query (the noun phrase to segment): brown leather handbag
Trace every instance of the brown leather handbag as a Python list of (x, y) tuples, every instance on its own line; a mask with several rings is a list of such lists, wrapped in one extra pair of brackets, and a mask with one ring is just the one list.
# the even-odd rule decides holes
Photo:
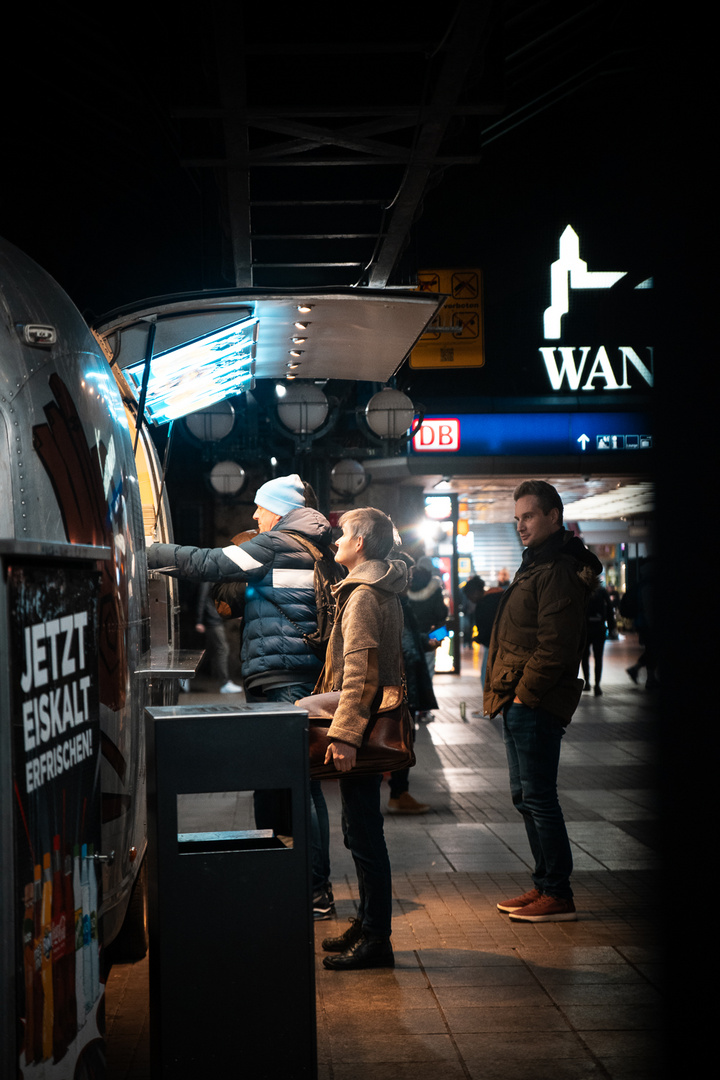
[(308, 711), (309, 730), (310, 776), (314, 779), (336, 779), (360, 774), (389, 772), (411, 767), (416, 763), (413, 748), (413, 726), (403, 686), (384, 687), (377, 708), (373, 705), (369, 722), (365, 730), (362, 744), (357, 750), (356, 764), (349, 773), (340, 773), (332, 762), (326, 765), (324, 761), (328, 745), (332, 740), (327, 736), (340, 700), (341, 690), (311, 695), (295, 701), (296, 706)]

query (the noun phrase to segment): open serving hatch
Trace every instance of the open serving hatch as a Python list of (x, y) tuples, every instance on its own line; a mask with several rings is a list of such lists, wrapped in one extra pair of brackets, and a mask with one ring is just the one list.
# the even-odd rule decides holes
[(127, 397), (139, 403), (141, 416), (158, 425), (252, 388), (255, 379), (345, 379), (385, 383), (393, 375), (444, 303), (445, 296), (425, 292), (349, 288), (307, 291), (232, 290), (156, 298), (108, 314), (94, 327)]

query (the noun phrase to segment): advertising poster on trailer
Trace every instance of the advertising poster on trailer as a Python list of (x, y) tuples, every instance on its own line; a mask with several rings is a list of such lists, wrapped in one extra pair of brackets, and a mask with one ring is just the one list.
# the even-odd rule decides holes
[(101, 877), (94, 855), (99, 852), (101, 808), (97, 637), (99, 574), (65, 564), (35, 566), (31, 562), (11, 566), (8, 576), (12, 688), (16, 938), (17, 1046), (18, 1075), (27, 1078), (69, 1078), (75, 1080), (104, 1076), (103, 1021), (104, 987), (101, 983), (98, 929)]

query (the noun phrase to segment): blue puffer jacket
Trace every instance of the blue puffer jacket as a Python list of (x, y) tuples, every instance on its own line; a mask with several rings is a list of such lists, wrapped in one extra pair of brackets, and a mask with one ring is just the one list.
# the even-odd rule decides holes
[[(264, 687), (295, 682), (313, 682), (320, 672), (321, 662), (302, 638), (302, 633), (312, 633), (317, 627), (314, 585), (314, 561), (311, 554), (283, 530), (290, 530), (301, 534), (322, 548), (333, 542), (331, 526), (325, 517), (313, 509), (301, 508), (291, 511), (271, 529), (238, 546), (232, 544), (225, 548), (204, 549), (154, 543), (147, 552), (149, 569), (176, 568), (178, 576), (192, 580), (216, 582), (229, 581), (247, 582), (242, 650), (241, 655), (245, 686), (258, 692)], [(296, 629), (270, 601), (275, 602), (302, 630)]]

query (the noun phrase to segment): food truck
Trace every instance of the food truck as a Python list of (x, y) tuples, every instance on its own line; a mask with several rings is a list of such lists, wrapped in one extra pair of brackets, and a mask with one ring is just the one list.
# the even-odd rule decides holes
[(250, 388), (256, 378), (283, 378), (300, 302), (314, 313), (316, 349), (307, 348), (304, 375), (387, 381), (440, 307), (444, 298), (416, 292), (385, 294), (380, 290), (320, 290), (311, 296), (233, 290), (147, 301), (111, 315), (92, 332), (59, 284), (12, 244), (0, 240), (0, 831), (0, 972), (4, 991), (0, 1008), (0, 1038), (4, 1075), (45, 1078), (104, 1075), (103, 1018), (106, 949), (114, 941), (137, 958), (146, 950), (146, 837), (144, 711), (148, 705), (173, 703), (178, 679), (191, 675), (200, 657), (178, 649), (175, 583), (171, 577), (147, 575), (146, 544), (173, 539), (161, 467), (148, 428)]

